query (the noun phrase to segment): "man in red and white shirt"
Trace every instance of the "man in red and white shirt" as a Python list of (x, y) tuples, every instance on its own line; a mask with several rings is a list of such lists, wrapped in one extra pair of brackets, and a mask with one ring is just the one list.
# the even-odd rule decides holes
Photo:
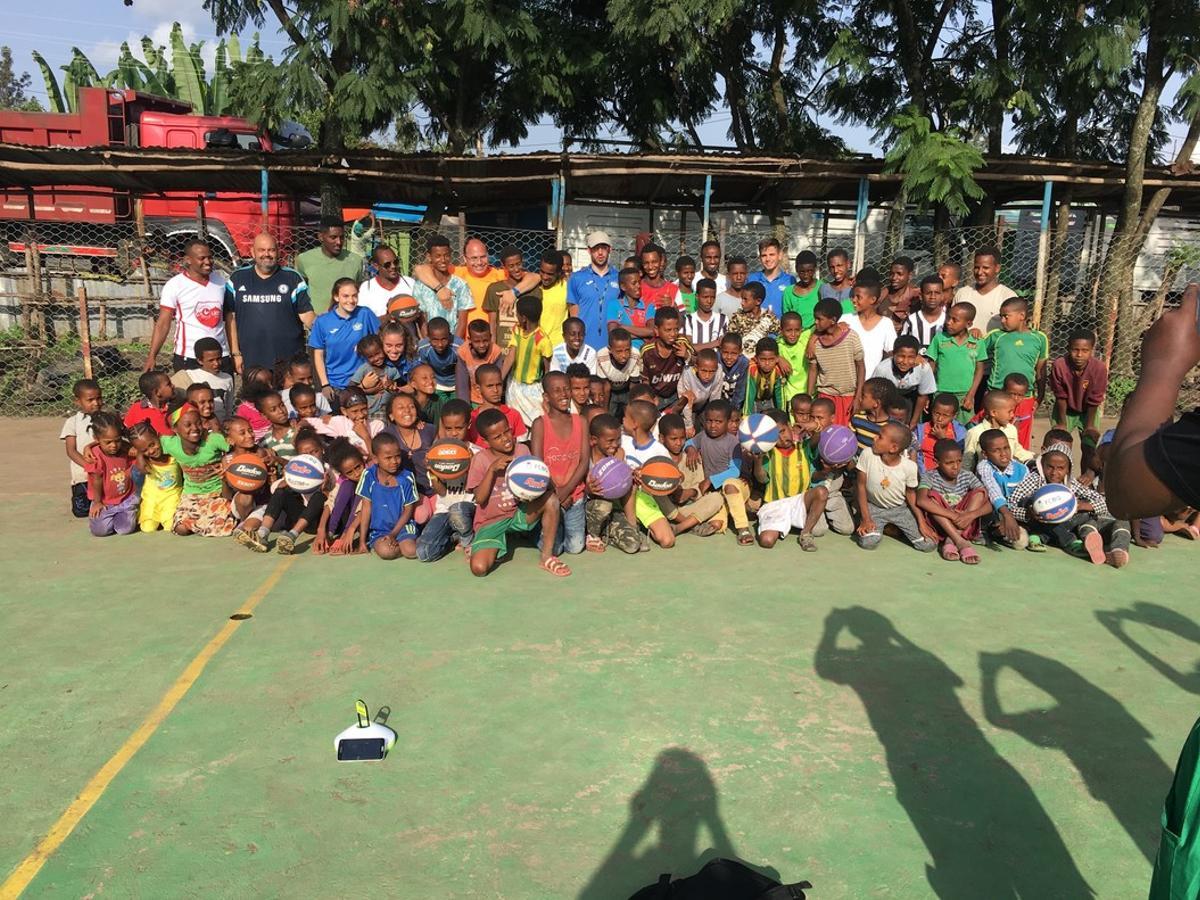
[(165, 340), (172, 321), (176, 320), (172, 362), (172, 372), (199, 366), (195, 357), (195, 342), (204, 337), (215, 338), (222, 348), (221, 370), (233, 374), (233, 365), (226, 333), (226, 278), (213, 270), (211, 249), (205, 242), (195, 239), (185, 246), (181, 272), (166, 282), (161, 293), (159, 314), (154, 326), (144, 370), (149, 371), (155, 368), (158, 354)]

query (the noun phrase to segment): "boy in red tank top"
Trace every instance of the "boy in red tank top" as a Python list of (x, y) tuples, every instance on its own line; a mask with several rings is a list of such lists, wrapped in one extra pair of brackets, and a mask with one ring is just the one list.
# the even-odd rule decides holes
[[(552, 553), (556, 556), (562, 553), (577, 554), (585, 550), (586, 526), (584, 491), (590, 456), (589, 434), (584, 416), (571, 413), (570, 379), (565, 373), (554, 372), (545, 374), (542, 380), (544, 395), (544, 414), (533, 422), (531, 433), (531, 454), (543, 460), (549, 468), (561, 511), (557, 534), (551, 536), (554, 542)], [(539, 541), (544, 541), (547, 537), (544, 531)]]

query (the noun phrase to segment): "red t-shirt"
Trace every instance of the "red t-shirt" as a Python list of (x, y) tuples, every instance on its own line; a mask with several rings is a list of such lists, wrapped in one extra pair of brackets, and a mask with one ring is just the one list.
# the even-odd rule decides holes
[(673, 306), (679, 309), (686, 309), (686, 303), (682, 301), (677, 283), (665, 280), (661, 286), (655, 287), (643, 280), (641, 284), (641, 300), (648, 306), (658, 308), (666, 306)]
[[(496, 408), (502, 412), (509, 423), (514, 436), (519, 441), (528, 431), (519, 413), (505, 404), (499, 404)], [(487, 442), (478, 433), (475, 427), (476, 420), (483, 407), (476, 407), (471, 413), (468, 435), (468, 440), (485, 449), (489, 448)]]
[(128, 410), (124, 418), (124, 424), (126, 428), (130, 428), (137, 423), (148, 420), (159, 436), (168, 436), (175, 433), (167, 422), (165, 413), (162, 409), (152, 406), (144, 399), (135, 402)]
[(84, 468), (89, 475), (100, 473), (103, 478), (100, 498), (95, 497), (90, 480), (88, 486), (88, 500), (99, 499), (104, 506), (116, 505), (127, 499), (134, 489), (131, 473), (131, 461), (127, 455), (109, 456), (101, 452), (99, 445), (94, 443), (90, 445), (94, 462)]
[[(512, 516), (520, 503), (509, 490), (502, 472), (495, 476), (492, 490), (486, 505), (476, 505), (474, 524), (477, 530), (483, 526)], [(466, 489), (473, 492), (482, 482), (487, 471), (493, 464), (497, 455), (488, 448), (473, 457), (467, 476)], [(514, 449), (512, 459), (530, 455), (528, 448), (521, 444), (517, 444)]]
[(1031, 449), (1032, 432), (1034, 416), (1037, 408), (1037, 398), (1030, 396), (1018, 403), (1015, 410), (1013, 422), (1017, 430), (1019, 443), (1027, 450)]

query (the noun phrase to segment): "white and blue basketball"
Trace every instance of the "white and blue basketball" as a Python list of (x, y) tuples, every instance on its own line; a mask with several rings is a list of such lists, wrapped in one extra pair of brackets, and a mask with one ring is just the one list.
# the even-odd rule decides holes
[(323, 484), (325, 476), (325, 468), (323, 463), (314, 456), (307, 454), (300, 454), (287, 461), (284, 470), (284, 479), (287, 486), (298, 493), (307, 494), (319, 488)]
[(1056, 524), (1069, 520), (1077, 512), (1077, 502), (1075, 496), (1066, 486), (1059, 484), (1047, 484), (1035, 492), (1030, 503), (1030, 509), (1035, 519), (1043, 524)]
[(759, 413), (746, 416), (741, 422), (739, 428), (739, 438), (741, 446), (745, 451), (766, 453), (773, 449), (779, 438), (779, 425), (771, 416)]
[(511, 494), (522, 501), (532, 501), (543, 495), (551, 485), (550, 472), (545, 462), (532, 456), (523, 456), (510, 463), (505, 472), (505, 482)]

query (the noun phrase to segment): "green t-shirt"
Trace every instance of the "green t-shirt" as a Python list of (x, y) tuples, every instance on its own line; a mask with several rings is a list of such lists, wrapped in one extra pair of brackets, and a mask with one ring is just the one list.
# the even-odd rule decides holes
[(1038, 362), (1048, 358), (1048, 339), (1044, 333), (1036, 330), (1007, 332), (1000, 330), (993, 330), (986, 335), (979, 345), (979, 356), (991, 360), (992, 367), (988, 382), (989, 389), (998, 390), (1003, 388), (1004, 379), (1009, 375), (1018, 372), (1026, 376), (1032, 389), (1036, 382), (1036, 369)]
[(813, 324), (813, 314), (815, 306), (820, 298), (820, 290), (822, 282), (816, 278), (810, 288), (804, 292), (795, 284), (789, 286), (783, 291), (782, 300), (782, 313), (794, 312), (800, 315), (803, 329), (810, 329)]
[(681, 291), (679, 296), (681, 301), (686, 304), (687, 311), (689, 314), (695, 312), (697, 307), (695, 293), (687, 293)]
[(183, 493), (206, 495), (219, 493), (222, 488), (221, 462), (223, 454), (229, 451), (230, 447), (222, 435), (210, 432), (194, 454), (188, 454), (183, 450), (181, 438), (176, 435), (162, 436), (161, 443), (163, 450), (179, 463), (183, 476)]
[(936, 365), (936, 383), (939, 392), (947, 392), (960, 396), (968, 392), (971, 388), (980, 351), (980, 340), (967, 334), (963, 343), (959, 344), (956, 339), (940, 331), (930, 343), (926, 351), (927, 358)]
[(319, 315), (327, 311), (331, 303), (332, 287), (338, 279), (346, 277), (354, 279), (356, 286), (361, 282), (363, 274), (363, 257), (344, 249), (338, 257), (328, 257), (319, 246), (297, 255), (294, 266), (307, 283), (308, 293), (314, 312)]
[(812, 334), (811, 328), (801, 332), (795, 344), (789, 344), (781, 335), (778, 340), (778, 355), (789, 363), (792, 367), (792, 373), (785, 382), (782, 389), (782, 400), (787, 412), (787, 406), (793, 396), (806, 392), (807, 384), (807, 371), (805, 359), (805, 352)]

